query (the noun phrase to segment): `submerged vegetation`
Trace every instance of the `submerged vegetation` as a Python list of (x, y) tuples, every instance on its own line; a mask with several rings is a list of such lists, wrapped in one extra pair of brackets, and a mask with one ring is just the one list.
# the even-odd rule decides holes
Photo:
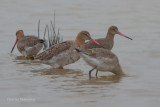
[[(49, 26), (48, 25), (47, 23), (44, 31), (44, 35), (43, 39), (45, 40), (44, 49), (45, 50), (52, 46), (53, 45), (60, 43), (63, 41), (63, 37), (60, 33), (58, 28), (58, 30), (56, 33), (55, 20), (55, 13), (54, 16), (54, 21), (53, 23), (51, 19)], [(38, 22), (38, 37), (40, 37), (40, 19)], [(46, 35), (49, 35), (47, 36), (48, 38), (46, 41)]]

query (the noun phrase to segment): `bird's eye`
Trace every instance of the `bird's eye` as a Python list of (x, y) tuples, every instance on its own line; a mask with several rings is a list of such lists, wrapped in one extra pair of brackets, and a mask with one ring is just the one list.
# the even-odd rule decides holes
[(84, 35), (88, 36), (88, 34), (84, 33)]

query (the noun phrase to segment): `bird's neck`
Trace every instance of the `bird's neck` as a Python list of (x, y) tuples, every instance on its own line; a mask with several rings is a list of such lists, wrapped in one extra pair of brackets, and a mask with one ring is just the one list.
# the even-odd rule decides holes
[(109, 41), (113, 41), (114, 39), (115, 34), (113, 34), (110, 32), (108, 32), (106, 36), (106, 39), (109, 43)]
[(107, 49), (111, 50), (113, 48), (114, 42), (114, 35), (116, 34), (113, 34), (109, 32), (108, 32), (105, 39), (105, 43), (107, 44)]
[(84, 46), (85, 40), (80, 37), (82, 36), (78, 35), (75, 40), (76, 47), (79, 48), (84, 48)]

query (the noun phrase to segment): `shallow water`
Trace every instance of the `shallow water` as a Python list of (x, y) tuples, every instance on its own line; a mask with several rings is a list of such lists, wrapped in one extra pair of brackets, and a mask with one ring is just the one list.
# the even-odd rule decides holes
[[(3, 107), (9, 106), (16, 107), (27, 107), (32, 105), (35, 107), (47, 106), (72, 107), (83, 107), (81, 106), (92, 107), (103, 106), (113, 107), (117, 106), (122, 107), (155, 107), (160, 106), (160, 60), (160, 18), (159, 12), (160, 2), (159, 0), (114, 0), (102, 0), (98, 1), (94, 0), (90, 1), (82, 0), (28, 0), (24, 1), (16, 0), (2, 0), (0, 4), (0, 14), (1, 12), (0, 21), (0, 37), (1, 35), (0, 44), (1, 53), (0, 51), (0, 104)], [(125, 77), (119, 77), (107, 72), (99, 72), (97, 80), (95, 77), (95, 72), (92, 73), (92, 79), (89, 81), (88, 72), (91, 69), (82, 59), (74, 64), (65, 67), (65, 69), (54, 69), (49, 65), (38, 63), (33, 63), (23, 58), (16, 48), (11, 55), (10, 52), (15, 40), (15, 32), (19, 29), (23, 29), (25, 34), (32, 34), (37, 35), (37, 24), (39, 19), (41, 19), (41, 37), (43, 37), (44, 27), (53, 17), (54, 10), (56, 10), (56, 27), (61, 29), (60, 31), (64, 38), (64, 40), (73, 40), (79, 31), (83, 30), (87, 30), (92, 34), (93, 38), (99, 38), (105, 36), (109, 26), (114, 25), (118, 26), (119, 31), (134, 39), (131, 41), (117, 35), (115, 37), (115, 42), (113, 52), (118, 56), (121, 65), (126, 75)]]

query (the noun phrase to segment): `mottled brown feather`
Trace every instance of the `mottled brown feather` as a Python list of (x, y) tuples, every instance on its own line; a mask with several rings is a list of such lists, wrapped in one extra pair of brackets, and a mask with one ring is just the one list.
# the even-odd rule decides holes
[(72, 41), (67, 41), (54, 45), (45, 51), (35, 56), (34, 59), (47, 60), (51, 59), (52, 57), (57, 55), (61, 53), (67, 51), (65, 50), (69, 50), (73, 45), (74, 47), (74, 42)]
[(39, 37), (31, 36), (24, 36), (23, 38), (18, 41), (17, 46), (17, 47), (20, 52), (25, 51), (25, 47), (32, 47), (37, 44), (41, 42), (41, 39), (37, 38)]

